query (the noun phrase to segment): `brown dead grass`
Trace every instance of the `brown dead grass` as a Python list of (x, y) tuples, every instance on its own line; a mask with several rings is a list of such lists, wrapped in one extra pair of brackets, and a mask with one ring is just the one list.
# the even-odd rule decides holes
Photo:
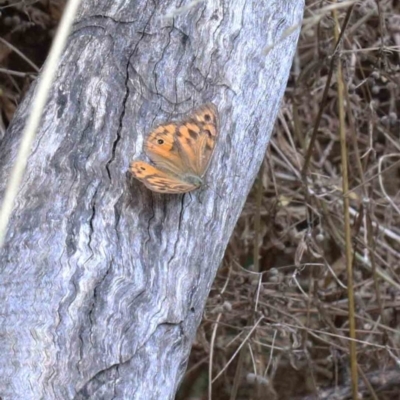
[[(284, 101), (261, 175), (262, 187), (261, 207), (257, 207), (257, 184), (249, 196), (207, 303), (204, 319), (192, 352), (186, 379), (182, 386), (179, 399), (207, 399), (211, 364), (212, 399), (353, 399), (349, 343), (349, 303), (346, 246), (351, 246), (353, 274), (356, 365), (358, 392), (363, 399), (398, 399), (400, 391), (400, 334), (399, 325), (400, 295), (400, 37), (400, 2), (380, 1), (378, 10), (376, 1), (364, 1), (355, 5), (339, 45), (335, 52), (335, 18), (327, 2), (308, 2), (298, 48)], [(344, 105), (343, 127), (348, 155), (348, 193), (343, 192), (339, 111), (340, 98)], [(344, 196), (349, 198), (350, 240), (345, 237)], [(338, 76), (339, 58), (343, 73), (344, 93), (339, 93)], [(339, 24), (343, 25), (349, 7), (337, 10)], [(331, 72), (332, 78), (323, 101), (324, 91)], [(308, 152), (311, 156), (308, 168), (303, 171)]]
[[(265, 399), (351, 399), (355, 381), (362, 399), (398, 399), (400, 391), (400, 314), (400, 47), (400, 2), (396, 0), (365, 0), (354, 5), (348, 23), (344, 24), (350, 5), (337, 10), (338, 23), (328, 1), (307, 2), (304, 23), (286, 94), (262, 171), (239, 220), (213, 287), (190, 359), (187, 373), (178, 396), (178, 400), (211, 398), (220, 400)], [(43, 61), (60, 15), (63, 1), (42, 1), (0, 2), (0, 65), (2, 78), (0, 82), (0, 140), (18, 104)], [(348, 288), (346, 249), (352, 249), (353, 293)], [(343, 193), (344, 181), (342, 161), (344, 145), (348, 153), (348, 191)], [(350, 318), (355, 320), (355, 356), (349, 356)], [(350, 239), (345, 236), (345, 196), (349, 201)], [(344, 35), (337, 47), (335, 38), (340, 23)], [(343, 73), (344, 92), (340, 91), (339, 67)], [(356, 307), (349, 318), (349, 295)], [(340, 122), (338, 107), (343, 104), (344, 119)], [(26, 59), (16, 54), (8, 44), (17, 47)], [(356, 368), (357, 376), (350, 372), (351, 357)], [(346, 142), (340, 140), (341, 128)]]

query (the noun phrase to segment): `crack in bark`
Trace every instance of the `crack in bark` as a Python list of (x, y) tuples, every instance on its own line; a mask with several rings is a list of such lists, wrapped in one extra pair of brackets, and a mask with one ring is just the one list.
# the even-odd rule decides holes
[(159, 96), (163, 98), (167, 101), (169, 102), (169, 100), (163, 95), (159, 91), (157, 87), (157, 76), (156, 69), (159, 63), (163, 60), (165, 53), (169, 46), (171, 42), (171, 34), (174, 28), (173, 26), (172, 26), (168, 33), (168, 41), (164, 47), (160, 58), (157, 62), (155, 62), (153, 69), (154, 82), (156, 93)]
[(88, 245), (88, 246), (93, 256), (93, 250), (91, 246), (92, 238), (94, 231), (93, 222), (96, 215), (96, 200), (95, 200), (98, 190), (98, 188), (96, 188), (91, 201), (91, 215), (88, 222), (89, 228), (89, 233), (88, 238), (89, 236)]
[[(104, 385), (110, 382), (117, 382), (119, 374), (118, 369), (122, 363), (117, 363), (99, 371), (85, 382), (80, 390), (76, 394), (73, 398), (73, 400), (80, 400), (92, 398), (93, 395)], [(116, 396), (115, 387), (114, 383), (114, 396)], [(131, 360), (127, 360), (128, 363)]]
[(134, 48), (128, 57), (128, 60), (125, 67), (126, 76), (124, 84), (125, 86), (125, 94), (122, 103), (122, 109), (121, 114), (119, 118), (119, 124), (116, 138), (113, 143), (112, 148), (112, 152), (111, 157), (107, 163), (106, 166), (107, 173), (110, 181), (112, 181), (110, 167), (111, 163), (114, 161), (115, 157), (116, 148), (121, 138), (121, 133), (123, 125), (123, 119), (125, 115), (126, 108), (126, 104), (130, 93), (129, 84), (130, 74), (129, 72), (130, 60), (136, 51), (139, 45), (146, 33), (145, 32), (146, 29), (154, 15), (156, 10), (155, 6), (150, 16), (147, 22), (146, 22), (142, 33)]
[(181, 199), (181, 209), (179, 214), (178, 225), (178, 235), (175, 241), (174, 246), (174, 250), (172, 255), (167, 262), (167, 267), (169, 267), (172, 261), (175, 257), (178, 243), (179, 243), (179, 233), (181, 230), (181, 225), (183, 218), (183, 213), (185, 208), (184, 205), (184, 201), (185, 195), (184, 193)]

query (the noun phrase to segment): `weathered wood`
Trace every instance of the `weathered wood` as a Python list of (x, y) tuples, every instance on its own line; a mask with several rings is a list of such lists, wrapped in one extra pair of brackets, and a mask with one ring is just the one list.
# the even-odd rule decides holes
[[(0, 303), (0, 396), (4, 399), (172, 399), (182, 377), (207, 295), (231, 234), (264, 155), (285, 87), (297, 42), (298, 30), (282, 40), (285, 30), (301, 22), (304, 3), (290, 0), (167, 2), (101, 0), (96, 2), (84, 2), (61, 63), (21, 188), (4, 249), (0, 252), (1, 272)], [(206, 179), (207, 187), (186, 195), (162, 195), (152, 193), (127, 173), (130, 161), (141, 155), (143, 138), (155, 124), (180, 115), (209, 100), (218, 106), (221, 119), (221, 136)], [(32, 97), (32, 89), (21, 106), (0, 148), (0, 172), (1, 198)], [(176, 5), (185, 6), (192, 3), (191, 7), (170, 17)], [(266, 48), (274, 43), (274, 47), (266, 54)]]

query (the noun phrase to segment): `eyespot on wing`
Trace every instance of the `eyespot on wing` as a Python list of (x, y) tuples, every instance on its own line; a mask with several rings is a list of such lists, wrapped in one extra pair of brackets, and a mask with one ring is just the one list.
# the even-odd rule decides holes
[(197, 121), (201, 123), (203, 130), (209, 130), (212, 136), (216, 136), (218, 132), (219, 128), (219, 117), (217, 107), (212, 103), (207, 103), (194, 111), (194, 116)]
[(150, 134), (145, 144), (145, 149), (151, 151), (164, 152), (166, 153), (172, 151), (174, 146), (174, 138), (176, 134), (177, 126), (176, 124), (171, 123), (167, 124), (161, 125), (154, 129)]

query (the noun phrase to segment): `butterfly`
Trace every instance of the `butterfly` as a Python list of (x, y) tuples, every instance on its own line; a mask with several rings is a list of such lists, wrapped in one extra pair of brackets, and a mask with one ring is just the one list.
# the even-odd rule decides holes
[(130, 163), (130, 170), (134, 177), (143, 183), (146, 187), (155, 192), (166, 193), (185, 193), (199, 188), (203, 183), (203, 178), (208, 168), (219, 134), (219, 121), (218, 110), (214, 104), (208, 103), (194, 110), (180, 121), (162, 124), (156, 127), (149, 135), (145, 143), (145, 153), (154, 165), (140, 160)]

